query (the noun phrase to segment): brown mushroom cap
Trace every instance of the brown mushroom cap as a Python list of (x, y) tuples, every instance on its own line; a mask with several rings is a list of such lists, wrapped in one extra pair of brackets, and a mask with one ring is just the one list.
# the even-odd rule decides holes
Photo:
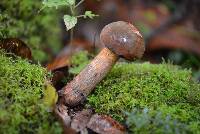
[(116, 54), (120, 57), (122, 57), (128, 60), (133, 60), (136, 58), (141, 58), (143, 54), (145, 49), (144, 45), (144, 41), (142, 36), (138, 30), (131, 24), (123, 21), (118, 21), (109, 24), (105, 26), (101, 32), (100, 37), (102, 43), (110, 50)]

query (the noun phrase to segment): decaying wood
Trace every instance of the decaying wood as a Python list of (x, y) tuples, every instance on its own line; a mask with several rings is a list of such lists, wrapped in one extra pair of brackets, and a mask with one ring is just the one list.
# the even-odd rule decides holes
[(63, 133), (66, 134), (76, 134), (76, 131), (72, 128), (70, 127), (71, 119), (71, 118), (68, 114), (68, 109), (65, 105), (61, 104), (60, 104), (56, 105), (56, 106), (54, 110), (54, 112), (56, 116), (62, 125), (63, 129)]
[(87, 124), (89, 121), (93, 113), (94, 112), (90, 109), (85, 109), (81, 111), (76, 114), (73, 118), (71, 123), (71, 127), (75, 130), (77, 131), (75, 132), (81, 132), (85, 131), (83, 132), (87, 131), (86, 128)]
[(95, 133), (104, 134), (124, 134), (126, 131), (125, 127), (113, 119), (109, 116), (105, 115), (101, 115), (94, 113), (92, 109), (84, 109), (80, 111), (74, 113), (74, 115), (71, 115), (69, 114), (70, 108), (66, 107), (65, 105), (59, 104), (58, 104), (55, 109), (55, 113), (57, 116), (63, 127), (64, 133), (65, 134), (75, 134), (79, 133), (83, 134), (87, 134), (91, 131)]

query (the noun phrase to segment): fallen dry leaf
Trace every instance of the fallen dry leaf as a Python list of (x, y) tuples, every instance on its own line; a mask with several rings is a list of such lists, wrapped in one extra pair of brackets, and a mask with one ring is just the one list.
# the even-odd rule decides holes
[(73, 54), (79, 51), (84, 50), (91, 51), (93, 46), (88, 42), (83, 40), (73, 40), (72, 43), (72, 45), (69, 45), (63, 48), (62, 50), (57, 56), (54, 60), (47, 65), (47, 70), (51, 71), (55, 70), (59, 68), (64, 68), (62, 67), (70, 66), (70, 59)]
[(7, 53), (12, 53), (23, 58), (26, 58), (31, 60), (32, 58), (32, 56), (30, 48), (21, 40), (17, 38), (7, 38), (5, 39), (1, 39), (0, 42), (0, 49), (4, 49)]
[[(172, 27), (167, 30), (163, 32), (162, 32), (151, 39), (147, 47), (147, 51), (152, 51), (162, 49), (178, 49), (182, 50), (186, 52), (191, 52), (196, 54), (200, 56), (200, 38), (198, 37), (199, 38), (195, 37), (198, 36), (194, 34), (195, 32), (189, 30), (191, 29), (187, 28), (185, 24), (182, 25), (180, 25)], [(199, 34), (200, 36), (200, 33)]]
[(102, 115), (94, 114), (91, 118), (88, 124), (87, 123), (87, 127), (97, 133), (102, 134), (124, 134), (126, 130), (125, 130), (124, 126), (123, 126), (116, 121), (110, 117), (105, 115)]

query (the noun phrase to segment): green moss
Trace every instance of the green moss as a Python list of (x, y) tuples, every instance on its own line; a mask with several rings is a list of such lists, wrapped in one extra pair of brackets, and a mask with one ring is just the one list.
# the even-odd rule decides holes
[(0, 0), (0, 38), (7, 38), (14, 37), (19, 38), (26, 42), (29, 47), (31, 48), (33, 55), (34, 60), (39, 61), (43, 61), (47, 60), (49, 55), (43, 51), (46, 49), (50, 50), (55, 53), (59, 50), (61, 42), (60, 44), (59, 39), (60, 41), (59, 34), (59, 19), (57, 10), (51, 10), (47, 9), (43, 10), (39, 13), (38, 12), (42, 7), (42, 1), (40, 0), (9, 0), (11, 1), (5, 0)]
[(108, 75), (96, 88), (95, 92), (89, 96), (88, 100), (88, 104), (95, 108), (96, 112), (110, 115), (117, 120), (123, 122), (125, 121), (125, 116), (124, 111), (130, 112), (134, 108), (138, 108), (140, 109), (147, 108), (151, 110), (152, 115), (156, 115), (159, 111), (165, 117), (169, 115), (171, 118), (179, 121), (186, 124), (193, 132), (197, 131), (200, 133), (200, 96), (200, 85), (191, 80), (191, 71), (186, 69), (182, 70), (178, 66), (174, 66), (170, 64), (165, 63), (156, 65), (148, 63), (138, 64), (130, 63), (132, 64), (122, 63), (117, 63), (112, 70)]
[(25, 60), (23, 60), (17, 57), (13, 58), (9, 57), (6, 57), (4, 53), (0, 50), (0, 134), (8, 134), (13, 133), (11, 134), (24, 133), (43, 133), (41, 134), (50, 133), (61, 133), (61, 127), (55, 119), (52, 113), (48, 113), (41, 100), (43, 92), (43, 88), (45, 80), (47, 75), (47, 71), (39, 65), (34, 65)]

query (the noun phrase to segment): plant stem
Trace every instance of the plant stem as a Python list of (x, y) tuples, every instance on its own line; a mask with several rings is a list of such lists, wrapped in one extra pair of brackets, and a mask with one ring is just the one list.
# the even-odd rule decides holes
[(71, 15), (74, 15), (74, 10), (75, 8), (71, 6), (70, 7)]
[(42, 8), (41, 7), (37, 13), (39, 14), (45, 7), (44, 5)]
[(76, 18), (80, 18), (86, 16), (84, 15), (80, 15), (76, 16)]
[[(70, 31), (70, 45), (72, 45), (73, 37), (74, 29), (73, 27)], [(74, 6), (70, 6), (71, 15), (74, 16), (75, 15), (74, 10), (75, 10), (75, 6), (73, 5)]]
[(83, 0), (81, 0), (77, 5), (76, 4), (74, 8), (76, 8), (85, 1)]
[(74, 28), (73, 27), (70, 31), (70, 45), (72, 45), (73, 37), (74, 32)]

